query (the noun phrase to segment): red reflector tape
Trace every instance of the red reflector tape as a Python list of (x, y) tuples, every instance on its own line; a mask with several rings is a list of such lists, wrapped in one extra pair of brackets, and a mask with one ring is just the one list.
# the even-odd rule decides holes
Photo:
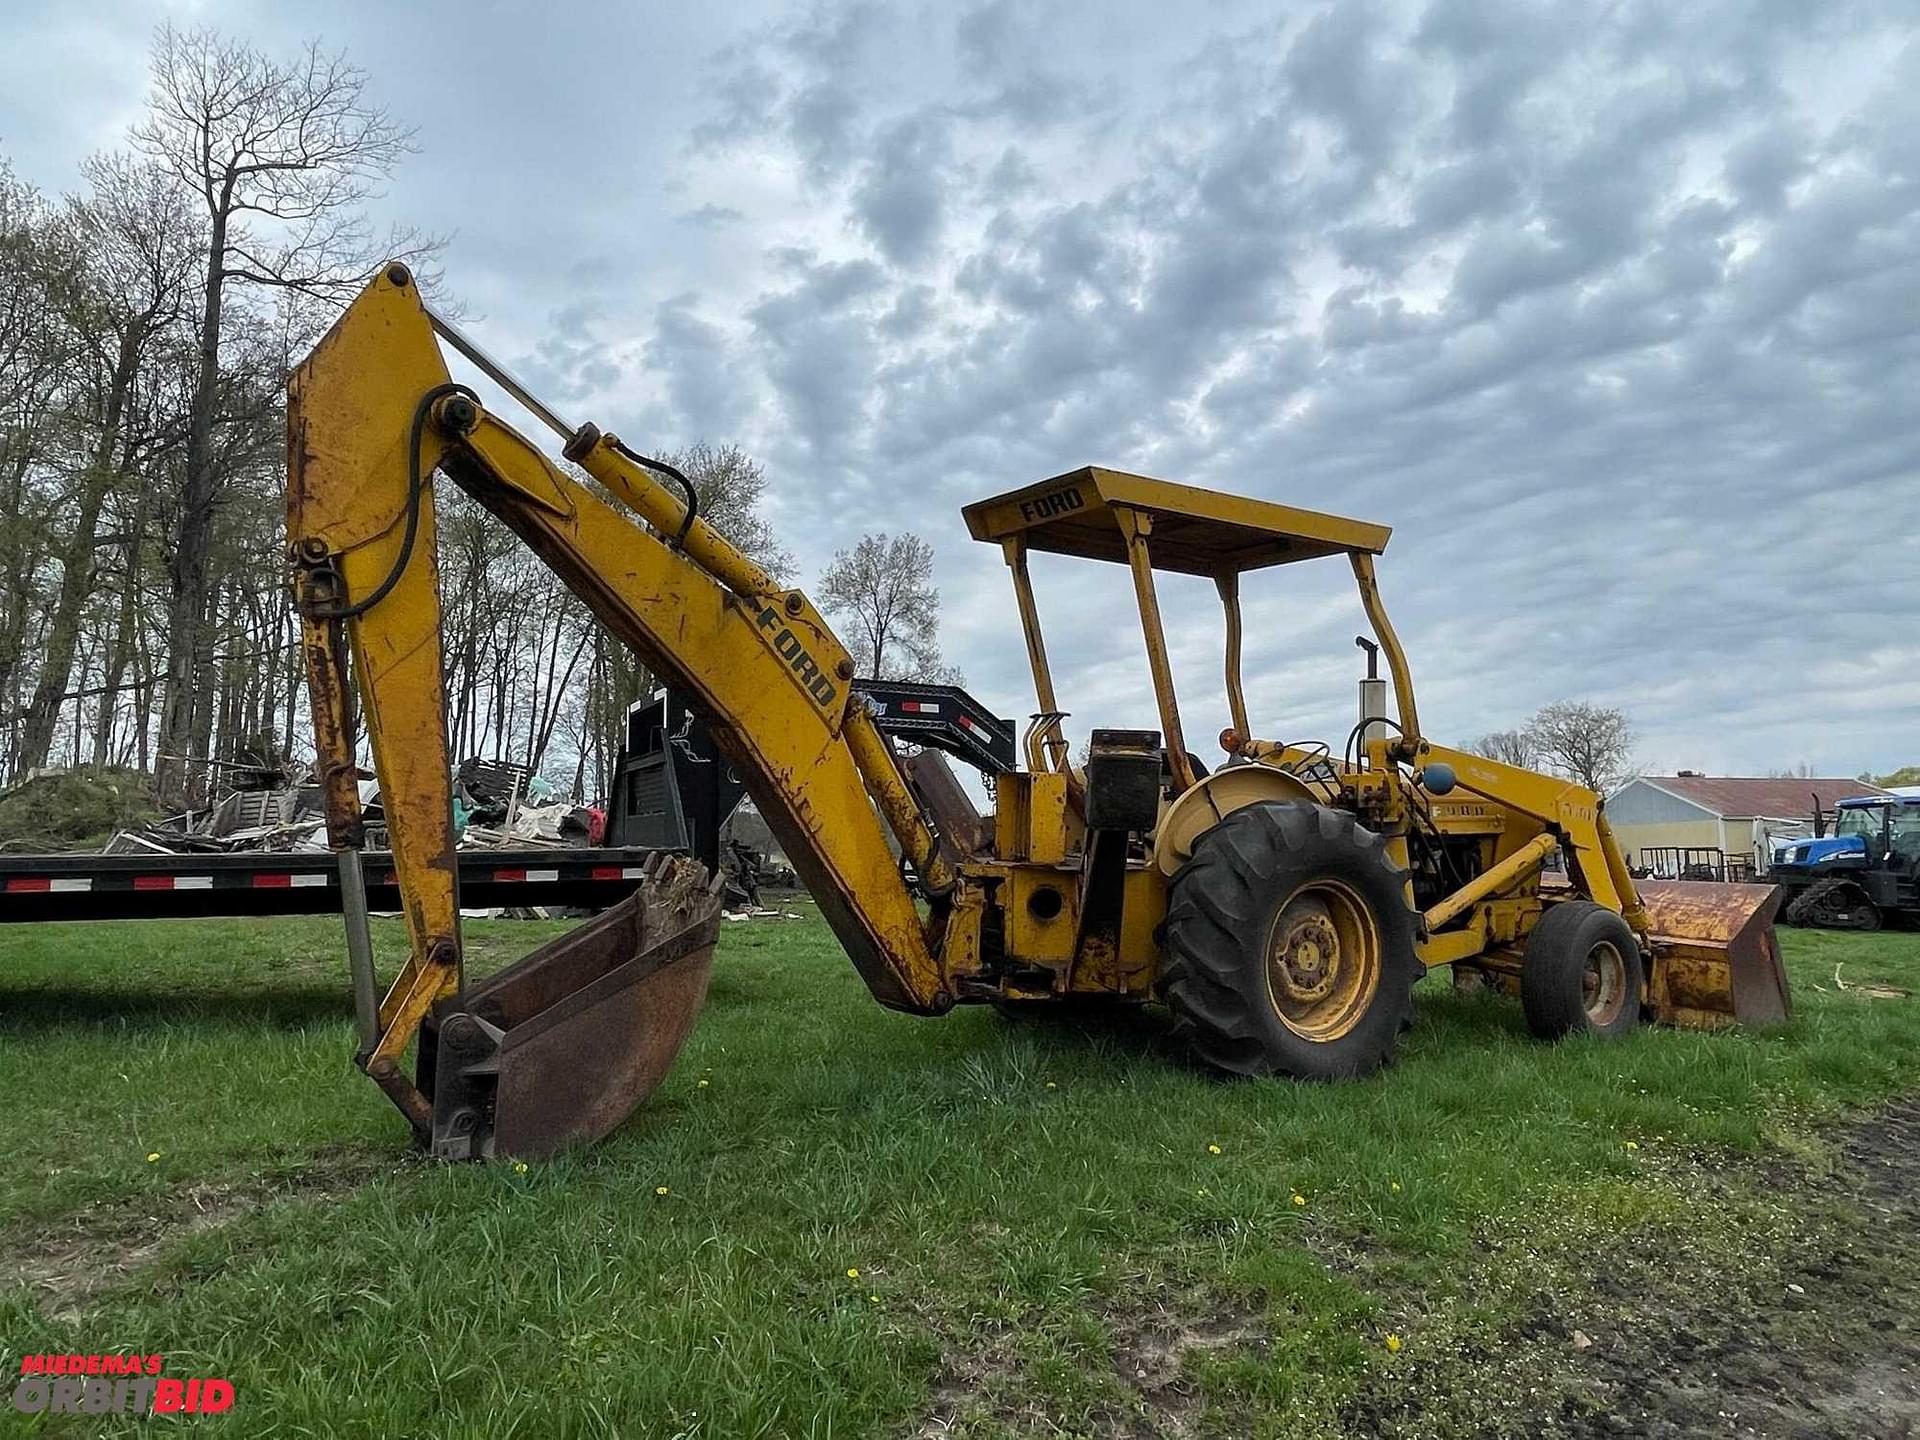
[(523, 869), (502, 869), (493, 871), (493, 878), (495, 882), (521, 882), (527, 878), (527, 872)]
[(175, 883), (175, 877), (168, 875), (135, 875), (133, 879), (133, 889), (137, 891), (164, 891), (173, 890)]
[(21, 876), (7, 878), (5, 889), (9, 892), (46, 892), (52, 890), (50, 877)]
[(255, 874), (252, 878), (251, 883), (254, 888), (291, 888), (293, 877), (289, 874)]

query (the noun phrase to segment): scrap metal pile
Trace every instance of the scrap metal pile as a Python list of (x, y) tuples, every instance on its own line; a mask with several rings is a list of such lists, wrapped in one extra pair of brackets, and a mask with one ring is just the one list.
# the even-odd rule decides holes
[[(328, 848), (321, 791), (310, 771), (246, 766), (227, 773), (228, 792), (208, 809), (188, 811), (153, 823), (116, 832), (101, 852), (116, 855), (260, 852), (325, 852)], [(585, 848), (605, 843), (606, 813), (597, 807), (578, 806), (556, 795), (553, 785), (523, 765), (474, 758), (461, 762), (454, 774), (454, 815), (460, 849)], [(369, 849), (386, 849), (388, 842), (377, 777), (362, 770), (359, 787)]]

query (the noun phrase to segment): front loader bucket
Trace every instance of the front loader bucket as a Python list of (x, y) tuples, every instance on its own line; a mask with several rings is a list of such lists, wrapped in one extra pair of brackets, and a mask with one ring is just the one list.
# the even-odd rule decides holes
[(1782, 895), (1777, 887), (1725, 883), (1638, 881), (1635, 886), (1647, 911), (1654, 950), (1648, 970), (1649, 996), (1656, 1021), (1689, 1028), (1715, 1028), (1731, 1024), (1761, 1026), (1785, 1022), (1791, 1015), (1790, 994), (1772, 923)]
[(703, 866), (686, 858), (657, 856), (639, 890), (615, 907), (436, 1007), (421, 1036), (419, 1086), (433, 1100), (431, 1151), (438, 1159), (537, 1158), (599, 1139), (618, 1126), (663, 1081), (706, 998), (722, 903)]

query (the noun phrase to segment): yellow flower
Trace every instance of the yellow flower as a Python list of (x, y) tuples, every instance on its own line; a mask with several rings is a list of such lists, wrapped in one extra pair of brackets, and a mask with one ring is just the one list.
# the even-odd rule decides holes
[(1624, 1149), (1628, 1151), (1636, 1151), (1639, 1147), (1636, 1141), (1629, 1140), (1624, 1143)]
[(520, 1175), (524, 1175), (528, 1173), (529, 1167), (525, 1161), (515, 1162), (513, 1169), (514, 1173)]
[(846, 1271), (847, 1278), (852, 1279), (859, 1279), (860, 1273), (857, 1267), (849, 1267)]
[(1054, 1090), (1058, 1088), (1056, 1082), (1049, 1081), (1045, 1083), (1045, 1088), (1049, 1090)]
[(670, 1192), (669, 1186), (663, 1184), (655, 1187), (655, 1194), (658, 1196), (667, 1196)]
[(1385, 1338), (1385, 1346), (1390, 1353), (1398, 1353), (1402, 1347), (1402, 1342), (1398, 1334), (1390, 1333)]
[(880, 1297), (877, 1295), (869, 1295), (869, 1301), (873, 1304), (880, 1304)]
[(161, 1153), (156, 1151), (147, 1153), (146, 1159), (148, 1163), (157, 1163), (161, 1158)]
[(1401, 1193), (1402, 1189), (1400, 1182), (1394, 1181), (1390, 1183), (1390, 1189), (1392, 1193)]
[(709, 1080), (703, 1078), (697, 1081), (698, 1088), (709, 1088), (710, 1084)]
[(1201, 1197), (1205, 1197), (1209, 1195), (1209, 1190), (1205, 1188), (1201, 1188), (1196, 1191), (1197, 1196)]
[(1307, 1203), (1306, 1199), (1302, 1194), (1296, 1193), (1292, 1195), (1292, 1202), (1295, 1207), (1304, 1207)]
[(1222, 1154), (1222, 1149), (1218, 1144), (1210, 1143), (1207, 1147), (1207, 1154), (1217, 1156)]

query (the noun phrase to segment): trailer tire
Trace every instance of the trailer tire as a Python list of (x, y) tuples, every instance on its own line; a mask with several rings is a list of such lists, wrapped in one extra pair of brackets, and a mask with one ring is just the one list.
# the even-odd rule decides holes
[(1191, 855), (1170, 880), (1160, 992), (1174, 1015), (1174, 1033), (1204, 1065), (1230, 1074), (1328, 1080), (1364, 1075), (1388, 1062), (1412, 1016), (1412, 987), (1423, 972), (1415, 948), (1414, 916), (1406, 901), (1406, 871), (1387, 855), (1385, 838), (1361, 826), (1351, 815), (1306, 801), (1260, 802), (1233, 812), (1195, 840)]
[(1520, 980), (1521, 1000), (1528, 1028), (1534, 1036), (1551, 1042), (1573, 1034), (1590, 1034), (1613, 1038), (1626, 1034), (1639, 1023), (1644, 971), (1638, 943), (1623, 917), (1603, 906), (1584, 900), (1559, 902), (1548, 909), (1529, 935)]

